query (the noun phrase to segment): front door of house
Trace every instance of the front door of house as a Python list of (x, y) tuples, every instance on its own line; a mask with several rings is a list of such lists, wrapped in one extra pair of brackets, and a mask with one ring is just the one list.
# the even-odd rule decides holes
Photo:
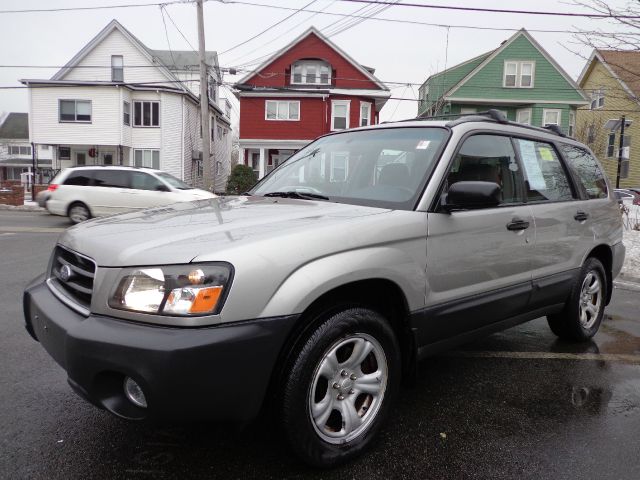
[(80, 151), (76, 152), (75, 153), (76, 166), (83, 166), (87, 164), (87, 152), (78, 152)]

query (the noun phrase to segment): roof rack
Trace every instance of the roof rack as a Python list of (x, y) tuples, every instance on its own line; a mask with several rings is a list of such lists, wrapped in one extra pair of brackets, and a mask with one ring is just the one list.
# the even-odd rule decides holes
[(416, 121), (421, 121), (436, 120), (454, 116), (456, 118), (446, 123), (446, 127), (451, 127), (465, 123), (472, 122), (485, 122), (489, 121), (504, 124), (525, 128), (546, 133), (552, 133), (562, 137), (568, 137), (558, 125), (548, 125), (544, 127), (539, 127), (515, 122), (508, 120), (504, 113), (496, 109), (491, 109), (484, 111), (465, 114), (447, 114), (437, 115), (430, 117), (419, 117), (391, 122), (381, 122), (384, 123), (396, 123)]

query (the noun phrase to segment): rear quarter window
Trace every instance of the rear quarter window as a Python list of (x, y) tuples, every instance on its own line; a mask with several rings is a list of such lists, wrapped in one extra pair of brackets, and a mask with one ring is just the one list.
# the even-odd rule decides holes
[(580, 187), (589, 199), (608, 198), (608, 190), (604, 173), (598, 164), (594, 156), (584, 149), (573, 145), (563, 144), (560, 147), (566, 159), (569, 166), (575, 174), (579, 182)]

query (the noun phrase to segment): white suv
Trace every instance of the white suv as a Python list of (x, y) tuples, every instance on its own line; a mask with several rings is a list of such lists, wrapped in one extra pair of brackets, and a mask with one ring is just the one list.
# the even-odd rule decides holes
[(132, 210), (164, 205), (180, 202), (215, 198), (215, 194), (199, 189), (193, 188), (165, 172), (145, 168), (123, 167), (93, 167), (68, 168), (55, 177), (48, 189), (50, 195), (46, 203), (47, 210), (54, 215), (68, 216), (73, 223), (79, 223), (92, 217), (101, 216)]

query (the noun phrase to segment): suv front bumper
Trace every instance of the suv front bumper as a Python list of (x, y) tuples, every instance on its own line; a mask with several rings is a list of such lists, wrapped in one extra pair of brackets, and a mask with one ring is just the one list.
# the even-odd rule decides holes
[[(259, 412), (282, 347), (298, 316), (276, 317), (203, 328), (172, 328), (136, 323), (98, 315), (82, 316), (67, 307), (53, 295), (41, 277), (26, 288), (23, 299), (26, 329), (67, 372), (69, 383), (77, 393), (95, 405), (122, 417), (131, 419), (156, 418), (193, 418), (217, 420), (246, 421), (255, 417)], [(143, 389), (149, 408), (136, 407), (124, 396), (123, 384), (126, 375), (133, 378)]]

